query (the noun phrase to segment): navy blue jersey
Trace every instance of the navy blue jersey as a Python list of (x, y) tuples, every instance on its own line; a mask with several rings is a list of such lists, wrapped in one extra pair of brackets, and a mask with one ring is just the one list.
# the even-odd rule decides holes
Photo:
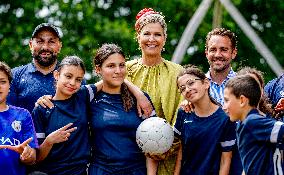
[[(12, 70), (13, 79), (11, 83), (10, 90), (9, 94), (7, 98), (7, 103), (16, 106), (21, 107), (27, 109), (31, 114), (34, 107), (35, 102), (41, 97), (44, 95), (54, 95), (55, 93), (55, 89), (54, 82), (55, 80), (53, 76), (53, 71), (45, 75), (38, 71), (33, 63), (30, 63), (25, 65), (14, 68)], [(86, 83), (85, 80), (81, 83), (84, 84)]]
[(236, 140), (235, 127), (235, 122), (230, 122), (229, 118), (221, 108), (219, 108), (213, 114), (207, 117), (199, 117), (194, 113), (187, 113), (180, 109), (179, 109), (176, 122), (174, 129), (177, 137), (181, 138), (182, 147), (182, 151), (181, 174), (185, 175), (189, 174), (194, 175), (203, 175), (208, 174), (217, 175), (219, 172), (221, 156), (222, 152), (227, 152), (232, 151), (234, 145)]
[(91, 102), (91, 129), (94, 134), (91, 139), (92, 139), (92, 166), (96, 166), (102, 169), (109, 170), (116, 172), (121, 172), (142, 167), (146, 167), (145, 156), (139, 148), (136, 142), (136, 130), (139, 125), (143, 119), (138, 116), (136, 105), (131, 108), (129, 112), (125, 111), (123, 106), (121, 94), (111, 94), (100, 91), (96, 95), (95, 99)]
[[(33, 136), (33, 140), (28, 144), (33, 148), (38, 148), (38, 143), (36, 138), (35, 131), (31, 115), (26, 109), (24, 109), (10, 105), (8, 110), (0, 112), (0, 145), (8, 145), (15, 146), (20, 144), (29, 138)], [(20, 154), (10, 150), (6, 149), (0, 149), (0, 166), (1, 174), (5, 173), (7, 175), (25, 175), (26, 171), (24, 164), (20, 163)]]
[[(42, 143), (48, 134), (64, 126), (69, 123), (73, 123), (72, 127), (77, 127), (77, 130), (71, 133), (71, 134), (67, 141), (60, 143), (54, 144), (49, 154), (35, 169), (49, 174), (64, 175), (73, 175), (79, 174), (86, 171), (87, 163), (89, 162), (90, 150), (89, 138), (88, 121), (87, 115), (88, 116), (87, 107), (90, 100), (90, 92), (86, 86), (82, 86), (80, 90), (67, 100), (53, 100), (55, 107), (51, 109), (44, 108), (40, 106), (36, 107), (32, 113), (39, 143)], [(95, 90), (92, 92), (96, 92), (96, 89), (94, 85), (90, 86)]]
[(237, 127), (237, 142), (241, 158), (246, 175), (250, 175), (263, 174), (267, 175), (278, 174), (277, 172), (282, 172), (281, 161), (279, 149), (276, 149), (277, 143), (281, 143), (283, 141), (284, 127), (283, 123), (264, 116), (261, 116), (255, 108), (248, 115), (244, 121), (239, 123)]
[(267, 84), (264, 89), (267, 96), (274, 106), (275, 105), (276, 105), (281, 98), (284, 98), (284, 74), (283, 74), (279, 77), (274, 79), (267, 83)]

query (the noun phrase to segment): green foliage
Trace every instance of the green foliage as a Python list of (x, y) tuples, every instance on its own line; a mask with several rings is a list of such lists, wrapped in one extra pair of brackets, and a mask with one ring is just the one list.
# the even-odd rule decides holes
[[(67, 55), (77, 55), (84, 59), (88, 71), (92, 73), (92, 58), (98, 48), (102, 43), (111, 42), (119, 44), (130, 58), (141, 55), (136, 42), (134, 27), (136, 14), (144, 7), (151, 7), (165, 15), (168, 26), (168, 36), (163, 57), (170, 60), (180, 38), (188, 22), (198, 7), (202, 0), (171, 0), (167, 1), (151, 0), (122, 0), (118, 1), (110, 0), (54, 0), (28, 1), (13, 0), (13, 2), (5, 0), (0, 2), (0, 59), (5, 61), (12, 67), (18, 66), (30, 62), (31, 58), (28, 43), (34, 28), (41, 22), (50, 22), (60, 26), (63, 34), (63, 47), (60, 55), (60, 59)], [(284, 43), (284, 14), (282, 13), (284, 9), (284, 2), (277, 0), (254, 0), (250, 1), (232, 0), (235, 5), (271, 50), (283, 67), (284, 61), (284, 51), (283, 47)], [(241, 66), (254, 66), (261, 70), (266, 72), (266, 81), (276, 77), (269, 67), (258, 52), (254, 49), (253, 45), (225, 10), (223, 12), (223, 26), (232, 30), (238, 35), (238, 56), (233, 65), (235, 70)], [(189, 47), (192, 52), (185, 55), (182, 64), (195, 64), (207, 71), (208, 65), (204, 52), (205, 37), (208, 31), (212, 30), (212, 20), (213, 4), (201, 24), (196, 33), (194, 39)]]

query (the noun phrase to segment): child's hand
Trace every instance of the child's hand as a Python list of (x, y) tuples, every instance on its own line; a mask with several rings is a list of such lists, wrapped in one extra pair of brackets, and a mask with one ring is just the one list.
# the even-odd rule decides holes
[(28, 164), (33, 164), (35, 162), (36, 156), (35, 158), (36, 152), (35, 154), (35, 149), (31, 148), (29, 145), (29, 144), (33, 139), (34, 138), (29, 138), (21, 144), (19, 145), (14, 146), (8, 145), (0, 145), (0, 149), (8, 149), (16, 152), (20, 154), (20, 159), (23, 163)]
[(276, 112), (284, 111), (284, 98), (281, 98), (278, 102), (274, 109), (275, 109)]
[(75, 131), (77, 128), (78, 127), (74, 127), (69, 129), (68, 128), (73, 125), (73, 123), (70, 123), (66, 125), (51, 133), (46, 137), (46, 141), (50, 144), (60, 143), (66, 141), (67, 141), (71, 134), (71, 132)]
[(35, 106), (36, 107), (39, 105), (45, 108), (48, 107), (50, 109), (54, 107), (54, 105), (51, 101), (52, 97), (51, 95), (45, 95), (41, 97), (36, 101)]
[(28, 147), (29, 148), (31, 147), (28, 145), (33, 139), (34, 138), (30, 138), (28, 139), (21, 144), (19, 145), (14, 146), (8, 145), (0, 145), (0, 149), (8, 149), (16, 152), (20, 154), (24, 153), (24, 155), (26, 155), (28, 151)]
[(189, 113), (193, 111), (194, 107), (191, 103), (186, 100), (184, 100), (180, 103), (180, 107), (187, 113)]

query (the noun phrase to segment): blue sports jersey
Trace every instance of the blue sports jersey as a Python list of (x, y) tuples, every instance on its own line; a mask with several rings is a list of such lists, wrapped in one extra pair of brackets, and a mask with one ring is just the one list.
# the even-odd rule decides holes
[(261, 116), (255, 108), (248, 115), (245, 120), (239, 123), (237, 127), (237, 142), (241, 158), (246, 175), (256, 175), (260, 174), (269, 175), (275, 174), (276, 175), (280, 174), (279, 171), (283, 173), (281, 163), (281, 158), (280, 154), (279, 149), (276, 149), (277, 143), (281, 143), (283, 141), (284, 127), (283, 123), (264, 116)]
[[(38, 144), (35, 133), (33, 122), (30, 113), (25, 109), (13, 106), (10, 105), (8, 110), (0, 112), (0, 145), (10, 145), (14, 146), (20, 144), (29, 138), (33, 136), (33, 140), (28, 144), (33, 148), (37, 148)], [(0, 149), (0, 165), (1, 175), (25, 175), (26, 171), (25, 165), (20, 162), (20, 155), (13, 151), (6, 149)]]
[[(109, 94), (101, 91), (96, 94), (95, 100), (91, 102), (91, 129), (94, 134), (91, 139), (92, 141), (92, 154), (91, 167), (94, 166), (107, 171), (115, 172), (114, 174), (121, 172), (129, 171), (133, 171), (136, 169), (144, 168), (146, 173), (146, 167), (145, 156), (139, 148), (136, 142), (136, 130), (139, 125), (143, 119), (138, 116), (136, 105), (131, 108), (129, 112), (126, 112), (123, 107), (122, 99), (121, 94)], [(95, 173), (91, 171), (90, 174)]]
[[(52, 132), (64, 126), (69, 123), (73, 123), (72, 127), (77, 127), (77, 130), (71, 133), (71, 134), (67, 141), (60, 143), (54, 144), (50, 152), (46, 158), (36, 167), (34, 169), (50, 174), (63, 175), (76, 175), (81, 173), (86, 172), (87, 164), (89, 162), (90, 150), (89, 138), (88, 121), (88, 104), (90, 101), (90, 92), (96, 92), (96, 89), (94, 85), (88, 86), (82, 86), (80, 90), (67, 100), (53, 100), (55, 107), (51, 109), (41, 107), (41, 106), (36, 107), (32, 113), (39, 143), (42, 143), (46, 137)], [(91, 87), (93, 91), (89, 91), (87, 87)]]
[(233, 147), (235, 144), (236, 135), (235, 132), (235, 123), (230, 121), (229, 118), (221, 108), (218, 108), (213, 114), (207, 117), (201, 117), (197, 116), (194, 112), (190, 113), (187, 113), (180, 109), (179, 109), (175, 126), (174, 128), (176, 136), (180, 138), (182, 143), (182, 151), (181, 174), (184, 175), (190, 174), (193, 175), (203, 175), (208, 174), (212, 175), (219, 174), (220, 163), (221, 157), (222, 152), (227, 152), (232, 151)]
[(275, 105), (276, 105), (281, 98), (284, 98), (284, 74), (281, 75), (281, 76), (272, 80), (267, 83), (264, 89), (267, 96), (274, 106)]

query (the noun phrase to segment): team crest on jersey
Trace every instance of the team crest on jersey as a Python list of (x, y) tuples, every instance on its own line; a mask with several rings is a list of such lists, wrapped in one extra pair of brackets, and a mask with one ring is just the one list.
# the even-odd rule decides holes
[(11, 125), (14, 130), (14, 131), (19, 132), (21, 131), (21, 121), (15, 121), (17, 120), (13, 121)]

